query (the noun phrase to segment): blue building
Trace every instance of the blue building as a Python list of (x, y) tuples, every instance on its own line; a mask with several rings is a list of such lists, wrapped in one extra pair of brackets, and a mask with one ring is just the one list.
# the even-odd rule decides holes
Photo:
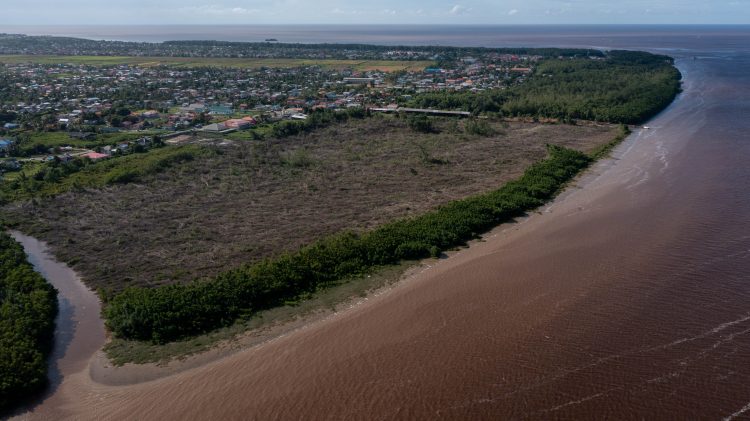
[(12, 140), (8, 139), (0, 139), (0, 153), (7, 153), (10, 149), (12, 146), (14, 142)]
[(214, 115), (223, 115), (227, 116), (233, 114), (234, 111), (231, 107), (223, 105), (212, 105), (208, 107), (209, 114)]

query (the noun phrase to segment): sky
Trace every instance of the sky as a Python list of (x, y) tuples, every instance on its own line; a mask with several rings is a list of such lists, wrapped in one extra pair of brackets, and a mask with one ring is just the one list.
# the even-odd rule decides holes
[(130, 0), (126, 1), (88, 0), (1, 0), (0, 5), (0, 33), (3, 25), (164, 24), (424, 24), (707, 24), (750, 24), (750, 0), (449, 0), (195, 0)]

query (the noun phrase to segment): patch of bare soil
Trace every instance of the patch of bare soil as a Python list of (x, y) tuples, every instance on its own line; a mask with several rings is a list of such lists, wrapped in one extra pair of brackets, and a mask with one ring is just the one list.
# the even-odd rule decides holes
[(119, 290), (130, 285), (155, 286), (204, 277), (308, 244), (320, 237), (341, 231), (371, 228), (400, 217), (422, 213), (449, 201), (492, 190), (522, 173), (526, 167), (545, 157), (545, 144), (550, 143), (589, 151), (617, 136), (616, 126), (602, 125), (575, 126), (517, 122), (493, 122), (496, 133), (487, 137), (465, 134), (462, 121), (450, 120), (437, 121), (438, 133), (416, 133), (398, 118), (380, 116), (336, 125), (315, 132), (279, 140), (233, 142), (222, 147), (211, 146), (216, 152), (156, 175), (146, 181), (98, 190), (69, 193), (50, 199), (6, 206), (3, 213), (23, 231), (46, 241), (57, 257), (70, 263), (89, 286)]

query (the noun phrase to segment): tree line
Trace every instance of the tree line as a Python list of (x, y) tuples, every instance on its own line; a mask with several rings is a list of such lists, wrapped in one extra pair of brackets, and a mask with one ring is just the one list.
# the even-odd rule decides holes
[(285, 120), (271, 124), (271, 135), (276, 138), (282, 138), (291, 136), (305, 132), (310, 132), (319, 128), (325, 127), (335, 122), (343, 122), (352, 119), (361, 119), (370, 115), (368, 110), (359, 107), (336, 112), (329, 110), (315, 110), (309, 114), (305, 120)]
[(40, 276), (27, 261), (24, 249), (5, 232), (0, 232), (0, 415), (18, 402), (45, 388), (47, 384), (47, 357), (53, 344), (54, 322), (57, 312), (57, 291)]
[(635, 51), (610, 51), (604, 60), (594, 60), (586, 58), (544, 60), (536, 68), (533, 75), (523, 83), (504, 90), (494, 90), (476, 93), (444, 91), (418, 94), (407, 105), (420, 108), (457, 109), (469, 111), (475, 114), (496, 113), (507, 116), (556, 118), (565, 121), (579, 119), (617, 123), (636, 124), (646, 120), (665, 108), (681, 90), (680, 84), (681, 76), (670, 57)]
[[(165, 41), (160, 43), (93, 40), (69, 37), (33, 36), (10, 34), (0, 34), (0, 54), (123, 56), (212, 57), (239, 58), (309, 58), (352, 59), (353, 54), (356, 59), (407, 60), (422, 60), (432, 57), (450, 58), (491, 53), (498, 54), (556, 56), (574, 56), (601, 55), (601, 51), (590, 49), (564, 48), (497, 48), (441, 46), (393, 46), (362, 44), (319, 43), (315, 44), (266, 42), (248, 42), (205, 40), (185, 40)], [(414, 54), (391, 56), (391, 51), (406, 51)]]

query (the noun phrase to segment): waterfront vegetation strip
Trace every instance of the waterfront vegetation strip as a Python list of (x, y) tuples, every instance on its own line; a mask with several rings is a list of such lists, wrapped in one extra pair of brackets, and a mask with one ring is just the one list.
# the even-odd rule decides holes
[(0, 414), (28, 398), (30, 394), (41, 391), (47, 384), (47, 356), (53, 344), (54, 322), (58, 309), (57, 304), (57, 291), (28, 263), (23, 247), (5, 232), (0, 232)]
[(480, 93), (456, 91), (429, 92), (417, 95), (405, 104), (417, 108), (459, 109), (477, 114), (488, 113), (498, 113), (504, 116), (554, 118), (566, 122), (578, 119), (616, 123), (637, 124), (652, 117), (669, 105), (680, 91), (681, 74), (673, 65), (673, 59), (667, 56), (634, 51), (610, 51), (603, 60), (578, 59), (566, 60), (545, 60), (537, 66), (532, 76), (524, 83), (505, 90), (491, 90)]
[(105, 311), (106, 325), (117, 337), (162, 343), (178, 340), (232, 324), (239, 318), (248, 317), (258, 311), (293, 302), (336, 283), (341, 279), (364, 274), (379, 266), (396, 264), (400, 261), (439, 256), (442, 252), (460, 245), (497, 225), (545, 203), (567, 182), (591, 162), (591, 158), (581, 152), (549, 145), (547, 159), (533, 165), (519, 178), (492, 192), (452, 202), (420, 216), (399, 220), (364, 233), (347, 232), (322, 239), (298, 251), (222, 273), (214, 278), (197, 280), (192, 283), (151, 288), (129, 288), (109, 300)]

